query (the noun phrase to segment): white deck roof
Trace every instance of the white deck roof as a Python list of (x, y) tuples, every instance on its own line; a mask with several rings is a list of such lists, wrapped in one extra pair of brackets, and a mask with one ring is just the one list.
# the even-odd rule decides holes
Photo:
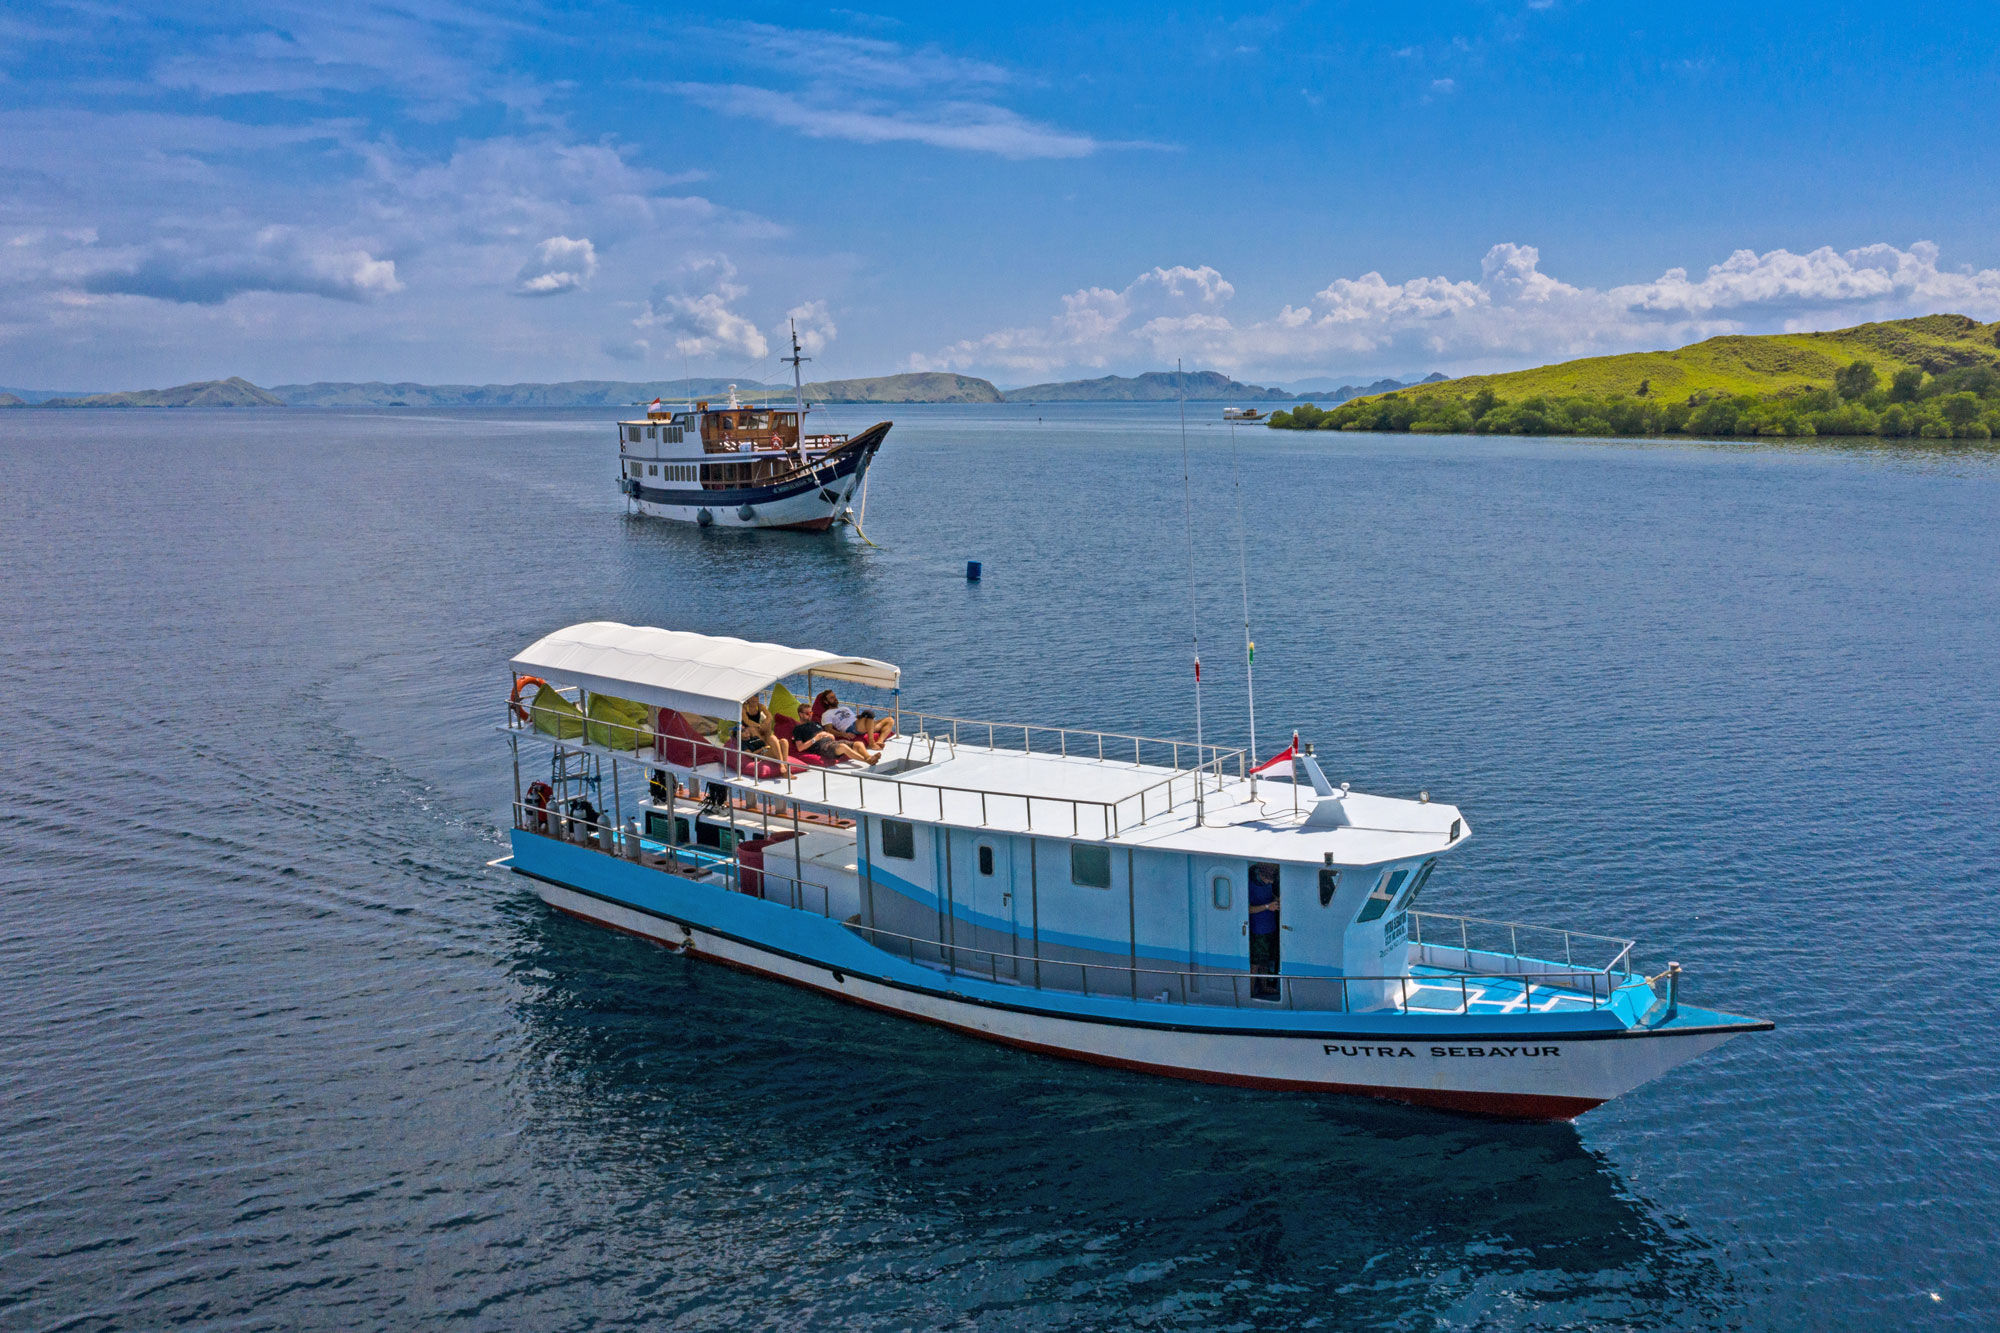
[[(1446, 851), (1465, 842), (1471, 831), (1456, 806), (1353, 792), (1335, 795), (1339, 817), (1307, 824), (1320, 798), (1284, 779), (1260, 779), (1253, 802), (1248, 781), (1231, 776), (1205, 789), (1203, 821), (1196, 823), (1191, 773), (1159, 765), (940, 742), (934, 748), (924, 736), (898, 736), (884, 749), (883, 765), (905, 758), (917, 765), (893, 774), (854, 765), (808, 770), (793, 780), (747, 778), (710, 764), (694, 771), (697, 776), (854, 815), (908, 819), (965, 829), (1078, 839), (1232, 859), (1322, 863), (1329, 853), (1338, 867), (1366, 867)], [(551, 738), (521, 729), (516, 733), (550, 743)], [(1171, 806), (1161, 784), (1174, 780)], [(599, 749), (566, 739), (566, 747)]]
[(599, 621), (573, 625), (545, 636), (518, 654), (511, 664), (516, 673), (542, 677), (558, 687), (572, 686), (649, 705), (734, 720), (746, 700), (779, 681), (805, 672), (879, 688), (897, 688), (901, 669), (882, 661), (732, 638)]

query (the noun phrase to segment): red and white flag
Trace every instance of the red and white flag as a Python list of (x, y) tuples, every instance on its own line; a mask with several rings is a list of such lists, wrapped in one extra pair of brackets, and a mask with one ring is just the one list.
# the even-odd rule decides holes
[(1299, 752), (1299, 737), (1295, 731), (1289, 748), (1249, 770), (1252, 775), (1262, 773), (1281, 764), (1290, 765)]
[(659, 409), (662, 405), (662, 400), (656, 397), (649, 405), (649, 409)]

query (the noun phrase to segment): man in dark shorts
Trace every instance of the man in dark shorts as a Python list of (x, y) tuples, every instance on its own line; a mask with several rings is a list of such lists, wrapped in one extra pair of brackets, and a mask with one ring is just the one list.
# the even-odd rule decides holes
[(1251, 982), (1251, 995), (1258, 999), (1277, 999), (1281, 991), (1276, 976), (1279, 970), (1280, 951), (1278, 934), (1280, 927), (1278, 866), (1268, 863), (1251, 863), (1248, 876), (1249, 944), (1251, 971), (1259, 975)]

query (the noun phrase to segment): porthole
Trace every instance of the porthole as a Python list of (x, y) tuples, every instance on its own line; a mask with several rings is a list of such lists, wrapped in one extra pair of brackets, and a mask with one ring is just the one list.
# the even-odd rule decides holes
[(1232, 906), (1232, 884), (1229, 876), (1220, 874), (1212, 876), (1211, 885), (1212, 904), (1215, 908), (1226, 910)]

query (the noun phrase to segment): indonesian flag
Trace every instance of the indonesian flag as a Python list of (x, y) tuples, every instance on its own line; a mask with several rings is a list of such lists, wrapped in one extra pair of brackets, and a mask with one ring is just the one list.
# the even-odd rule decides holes
[(1295, 731), (1290, 745), (1285, 750), (1251, 769), (1250, 773), (1254, 776), (1282, 764), (1289, 766), (1299, 753), (1299, 737)]
[(650, 410), (662, 407), (662, 400), (657, 397), (648, 405)]

